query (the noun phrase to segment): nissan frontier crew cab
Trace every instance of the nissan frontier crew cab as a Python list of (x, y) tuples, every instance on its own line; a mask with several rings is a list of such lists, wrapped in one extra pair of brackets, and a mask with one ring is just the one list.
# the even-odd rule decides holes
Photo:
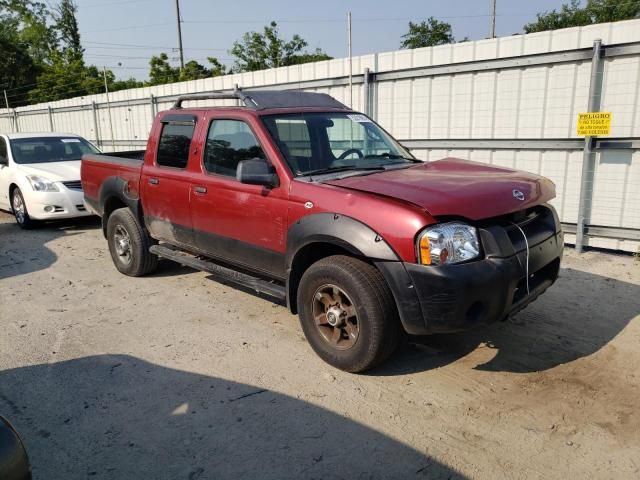
[[(538, 175), (452, 158), (425, 163), (418, 160), (369, 117), (348, 108), (328, 95), (295, 91), (236, 91), (179, 98), (172, 109), (157, 114), (145, 151), (106, 155), (88, 154), (83, 157), (81, 175), (86, 206), (102, 218), (103, 229), (115, 267), (125, 275), (140, 276), (153, 272), (160, 256), (209, 273), (223, 280), (286, 303), (292, 313), (298, 313), (305, 336), (316, 353), (329, 364), (350, 372), (365, 371), (390, 357), (404, 332), (414, 335), (456, 331), (508, 318), (543, 293), (557, 279), (564, 241), (556, 212), (548, 203), (555, 195), (554, 183)], [(240, 106), (202, 107), (208, 100), (233, 99)]]

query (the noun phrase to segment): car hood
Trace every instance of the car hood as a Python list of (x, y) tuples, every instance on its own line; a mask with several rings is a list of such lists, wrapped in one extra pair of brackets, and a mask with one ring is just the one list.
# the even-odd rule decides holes
[(49, 162), (26, 164), (20, 164), (17, 168), (26, 175), (38, 175), (46, 178), (51, 181), (69, 181), (80, 180), (80, 172), (81, 160), (75, 160), (73, 161)]
[[(447, 158), (441, 160), (405, 168), (361, 176), (355, 176), (322, 182), (332, 185), (350, 189), (378, 194), (412, 203), (424, 209), (433, 217), (452, 216), (476, 220), (498, 216), (521, 210), (546, 202), (555, 197), (555, 185), (546, 178), (520, 171), (454, 158)], [(517, 198), (521, 192), (525, 199)]]

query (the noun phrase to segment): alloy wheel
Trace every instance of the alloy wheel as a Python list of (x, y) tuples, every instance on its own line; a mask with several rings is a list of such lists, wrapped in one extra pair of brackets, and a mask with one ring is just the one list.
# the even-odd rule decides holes
[(334, 348), (341, 350), (346, 350), (354, 346), (359, 337), (360, 331), (355, 306), (346, 293), (338, 286), (331, 284), (325, 284), (316, 290), (312, 302), (312, 310), (315, 325), (324, 340)]

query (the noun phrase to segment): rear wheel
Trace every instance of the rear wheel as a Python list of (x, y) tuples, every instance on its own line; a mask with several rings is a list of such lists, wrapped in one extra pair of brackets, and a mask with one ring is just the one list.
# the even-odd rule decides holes
[(12, 192), (11, 197), (11, 202), (12, 210), (15, 216), (16, 222), (20, 228), (27, 229), (33, 228), (36, 224), (36, 223), (29, 215), (25, 201), (20, 189), (16, 187)]
[(371, 265), (361, 260), (346, 256), (331, 256), (316, 262), (304, 274), (299, 285), (297, 301), (301, 324), (306, 337), (315, 352), (325, 361), (335, 367), (350, 372), (360, 372), (376, 366), (388, 358), (397, 347), (400, 335), (400, 326), (396, 307), (391, 293), (381, 273)]
[(158, 257), (149, 252), (152, 240), (128, 208), (121, 208), (114, 211), (109, 217), (107, 223), (107, 237), (110, 253), (115, 266), (121, 273), (131, 276), (142, 276), (153, 272), (157, 267)]

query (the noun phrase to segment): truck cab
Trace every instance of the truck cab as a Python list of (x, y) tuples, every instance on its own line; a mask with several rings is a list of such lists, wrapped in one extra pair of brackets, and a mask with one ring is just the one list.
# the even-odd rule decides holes
[[(228, 93), (180, 97), (172, 109), (157, 114), (145, 151), (83, 156), (81, 176), (87, 208), (101, 216), (113, 263), (123, 274), (138, 276), (152, 273), (160, 256), (191, 266), (285, 302), (293, 313), (299, 314), (302, 328), (313, 349), (327, 362), (346, 371), (359, 372), (379, 364), (391, 355), (403, 332), (416, 335), (460, 330), (505, 319), (535, 299), (557, 279), (564, 240), (556, 213), (548, 203), (556, 193), (551, 181), (533, 174), (456, 159), (424, 163), (416, 158), (366, 115), (353, 111), (327, 95), (307, 92), (239, 91)], [(184, 108), (185, 103), (201, 104), (212, 99), (238, 102), (237, 106)]]

